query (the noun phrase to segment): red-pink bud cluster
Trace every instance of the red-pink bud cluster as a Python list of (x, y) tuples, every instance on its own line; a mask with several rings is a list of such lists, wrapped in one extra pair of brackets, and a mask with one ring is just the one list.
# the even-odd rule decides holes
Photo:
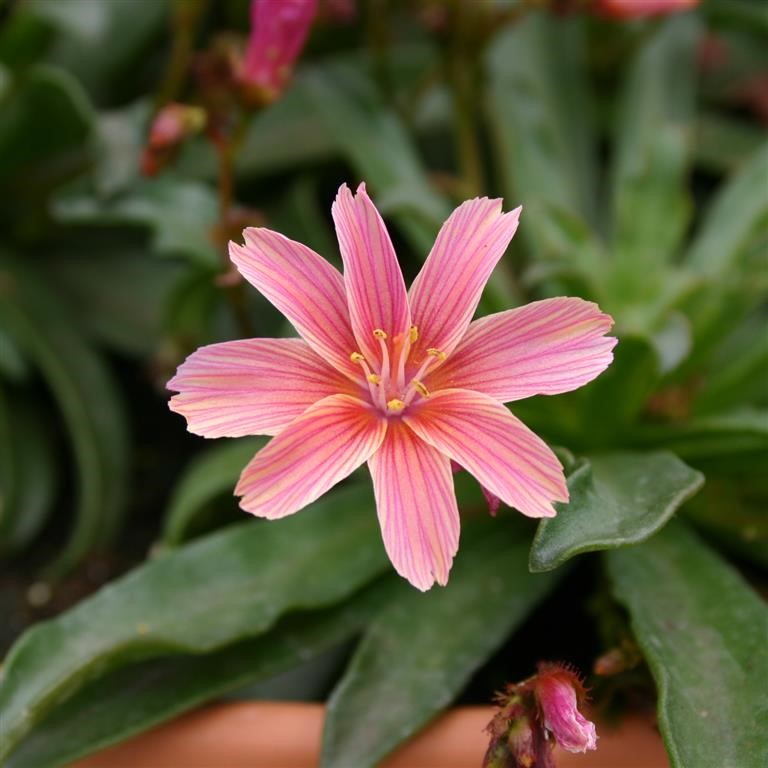
[(578, 709), (586, 700), (586, 692), (577, 674), (563, 664), (541, 663), (536, 675), (520, 683), (508, 685), (505, 693), (498, 695), (499, 710), (487, 727), (491, 739), (482, 768), (554, 768), (553, 748), (556, 743), (571, 753), (596, 749), (597, 736), (594, 724), (585, 718)]
[(148, 176), (154, 176), (166, 165), (186, 138), (202, 130), (206, 123), (206, 114), (204, 110), (198, 107), (177, 103), (170, 103), (160, 109), (151, 123), (147, 144), (142, 152), (141, 161), (141, 168), (143, 173)]
[(595, 5), (597, 13), (619, 19), (628, 19), (668, 14), (688, 10), (698, 5), (701, 0), (596, 0)]
[(317, 11), (317, 0), (251, 0), (251, 29), (240, 77), (252, 101), (262, 104), (271, 103), (282, 93), (292, 73), (295, 63), (303, 48)]

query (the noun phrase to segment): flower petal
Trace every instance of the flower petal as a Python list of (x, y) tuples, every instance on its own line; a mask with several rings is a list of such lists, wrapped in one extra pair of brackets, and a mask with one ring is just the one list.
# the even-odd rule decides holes
[(458, 548), (460, 522), (449, 459), (421, 440), (400, 420), (392, 419), (382, 446), (369, 460), (379, 519), (386, 551), (397, 572), (423, 592), (435, 583), (446, 585), (453, 558)]
[(448, 354), (456, 347), (467, 329), (477, 307), (484, 287), (496, 264), (505, 251), (517, 228), (521, 207), (504, 214), (501, 210), (503, 202), (499, 199), (478, 198), (465, 202), (454, 211), (442, 227), (425, 264), (411, 287), (409, 292), (413, 322), (419, 327), (420, 360), (426, 348), (435, 347)]
[(356, 393), (356, 385), (318, 357), (304, 341), (299, 339), (248, 339), (204, 346), (189, 356), (168, 384), (167, 388), (180, 393), (170, 398), (169, 407), (187, 419), (189, 431), (210, 438), (265, 434), (274, 436), (316, 401), (335, 393)]
[(568, 492), (561, 464), (548, 446), (500, 403), (484, 394), (462, 389), (446, 389), (438, 392), (408, 408), (401, 417), (416, 434), (468, 470), (493, 494), (529, 517), (551, 517), (556, 514), (552, 502), (568, 500)]
[(605, 336), (613, 324), (612, 317), (601, 312), (596, 304), (577, 298), (560, 297), (531, 303), (522, 307), (481, 318), (473, 322), (456, 350), (428, 380), (431, 390), (444, 387), (472, 389), (506, 402), (541, 394), (551, 395), (573, 390), (592, 380), (610, 364), (613, 358), (612, 350), (618, 340)]
[(331, 264), (309, 248), (280, 234), (264, 228), (247, 228), (244, 232), (245, 246), (230, 242), (230, 257), (242, 275), (288, 318), (300, 334), (319, 355), (352, 379), (360, 379), (360, 368), (350, 361), (349, 356), (357, 347), (350, 324), (342, 276)]
[(242, 496), (239, 506), (252, 514), (270, 519), (276, 519), (292, 514), (318, 498), (362, 464), (379, 448), (386, 432), (386, 421), (361, 401), (348, 395), (338, 394), (323, 399), (311, 406), (255, 456), (243, 471), (235, 490), (235, 495)]
[(381, 356), (379, 343), (373, 335), (375, 329), (385, 330), (392, 342), (397, 335), (407, 333), (410, 327), (410, 313), (404, 280), (385, 224), (367, 193), (364, 184), (360, 184), (354, 197), (346, 184), (340, 188), (332, 208), (332, 212), (344, 265), (344, 278), (352, 326), (361, 351), (369, 360), (378, 360)]

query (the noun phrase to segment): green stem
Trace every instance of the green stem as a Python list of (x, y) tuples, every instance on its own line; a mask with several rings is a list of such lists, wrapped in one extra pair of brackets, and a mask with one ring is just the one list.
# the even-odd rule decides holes
[(234, 203), (234, 159), (236, 152), (242, 141), (246, 120), (242, 118), (232, 136), (216, 145), (218, 161), (218, 198), (219, 210), (217, 230), (222, 237), (219, 250), (222, 258), (223, 270), (219, 283), (230, 306), (236, 323), (242, 336), (252, 337), (254, 332), (247, 306), (247, 298), (242, 281), (233, 283), (227, 280), (227, 276), (233, 272), (234, 268), (229, 259), (227, 245), (231, 211)]
[(172, 46), (167, 69), (162, 84), (155, 95), (155, 109), (177, 99), (188, 73), (190, 59), (194, 49), (195, 40), (198, 28), (208, 4), (209, 0), (176, 0), (172, 24)]
[(476, 117), (479, 112), (477, 98), (480, 74), (477, 59), (477, 47), (473, 40), (474, 14), (478, 9), (468, 7), (464, 2), (454, 2), (452, 7), (451, 42), (446, 51), (448, 79), (452, 91), (454, 106), (454, 127), (460, 172), (465, 190), (465, 194), (470, 197), (482, 194), (484, 187), (484, 178)]

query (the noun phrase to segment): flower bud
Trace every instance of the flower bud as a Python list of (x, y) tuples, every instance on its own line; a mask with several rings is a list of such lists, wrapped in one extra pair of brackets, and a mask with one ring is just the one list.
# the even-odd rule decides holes
[(150, 129), (147, 144), (143, 151), (141, 160), (142, 172), (148, 176), (154, 176), (171, 159), (185, 138), (202, 130), (206, 123), (206, 113), (202, 108), (178, 103), (170, 103), (160, 109), (153, 120)]
[(584, 689), (576, 674), (567, 668), (556, 664), (545, 664), (540, 666), (534, 685), (534, 691), (542, 716), (544, 728), (553, 735), (559, 745), (570, 752), (582, 752), (595, 749), (597, 739), (595, 725), (584, 717), (578, 710), (579, 701), (584, 699)]
[(698, 5), (699, 0), (596, 0), (596, 9), (599, 14), (619, 19), (626, 19), (668, 14), (688, 10)]
[(251, 7), (252, 25), (240, 78), (246, 88), (246, 94), (249, 100), (261, 104), (269, 104), (281, 95), (291, 75), (296, 61), (302, 50), (317, 10), (317, 0), (282, 0), (278, 3), (271, 0), (252, 0)]
[(191, 106), (178, 103), (170, 103), (160, 109), (154, 119), (150, 128), (148, 143), (149, 147), (154, 150), (168, 149), (178, 145), (187, 137), (203, 129), (206, 122), (206, 116), (204, 110), (199, 107)]
[(589, 749), (596, 749), (597, 736), (594, 724), (584, 718), (578, 710), (578, 706), (586, 697), (585, 691), (577, 675), (565, 666), (557, 664), (541, 663), (536, 675), (520, 683), (508, 685), (505, 692), (496, 697), (499, 709), (486, 729), (491, 734), (490, 743), (483, 762), (483, 768), (555, 768), (553, 750), (556, 743), (570, 752), (583, 752)]

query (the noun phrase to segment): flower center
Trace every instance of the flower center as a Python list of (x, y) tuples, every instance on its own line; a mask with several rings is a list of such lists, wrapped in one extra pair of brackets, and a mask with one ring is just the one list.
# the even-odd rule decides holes
[(445, 360), (448, 355), (435, 348), (428, 348), (426, 357), (415, 373), (406, 381), (408, 359), (413, 345), (419, 338), (418, 326), (411, 326), (407, 334), (395, 336), (390, 342), (388, 334), (382, 329), (374, 329), (373, 336), (378, 340), (381, 352), (381, 358), (378, 362), (378, 371), (373, 369), (364, 355), (357, 351), (351, 353), (350, 359), (361, 366), (368, 388), (372, 403), (385, 413), (393, 415), (400, 414), (417, 396), (428, 398), (430, 394), (422, 380), (433, 366)]

